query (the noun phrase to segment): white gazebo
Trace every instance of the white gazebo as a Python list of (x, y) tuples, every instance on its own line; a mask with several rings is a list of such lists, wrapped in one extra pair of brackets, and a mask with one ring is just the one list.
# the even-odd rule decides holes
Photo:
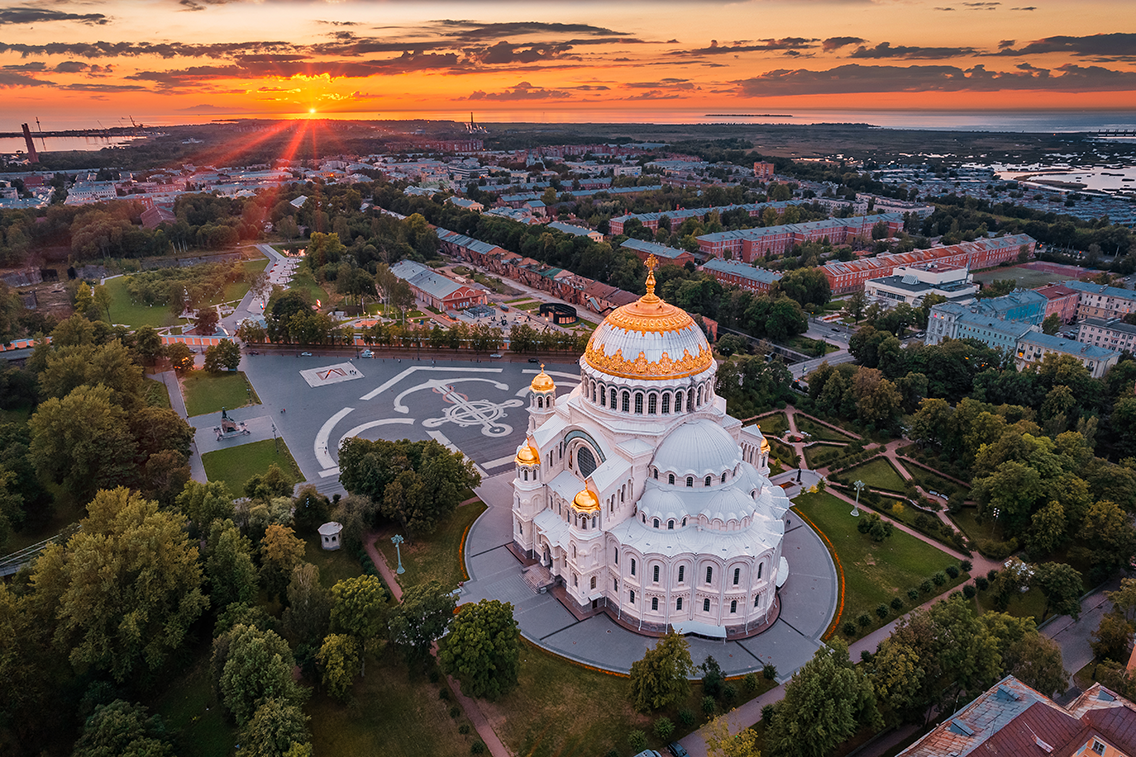
[(321, 545), (323, 550), (330, 551), (338, 550), (341, 545), (340, 535), (343, 528), (342, 524), (334, 521), (330, 521), (320, 526), (318, 530), (321, 537)]

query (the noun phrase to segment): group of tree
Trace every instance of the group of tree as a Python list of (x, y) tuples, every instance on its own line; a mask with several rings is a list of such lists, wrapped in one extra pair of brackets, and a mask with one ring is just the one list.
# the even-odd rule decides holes
[(352, 438), (344, 441), (339, 451), (340, 478), (346, 490), (367, 500), (370, 511), (349, 513), (350, 523), (344, 523), (345, 530), (358, 528), (360, 524), (373, 524), (379, 516), (393, 521), (412, 533), (429, 533), (443, 520), (450, 516), (469, 491), (480, 484), (481, 479), (472, 462), (459, 452), (452, 452), (434, 440), (413, 442), (409, 440), (393, 441)]
[(896, 431), (904, 413), (915, 412), (927, 391), (926, 377), (921, 374), (908, 374), (893, 381), (886, 378), (880, 370), (846, 363), (834, 366), (824, 363), (807, 377), (808, 391), (812, 409), (839, 418), (858, 421), (868, 427), (879, 430)]

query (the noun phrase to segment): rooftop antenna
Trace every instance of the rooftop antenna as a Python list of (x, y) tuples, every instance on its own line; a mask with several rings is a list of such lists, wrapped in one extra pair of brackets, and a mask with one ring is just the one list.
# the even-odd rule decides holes
[(43, 146), (44, 150), (46, 150), (46, 144), (39, 118), (36, 116), (37, 131), (40, 135), (41, 139), (41, 143)]

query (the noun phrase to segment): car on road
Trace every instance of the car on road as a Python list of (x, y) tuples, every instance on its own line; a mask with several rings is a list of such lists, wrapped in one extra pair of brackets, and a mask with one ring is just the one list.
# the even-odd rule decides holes
[(489, 355), (490, 358), (498, 359), (502, 357), (503, 356), (499, 353), (494, 353)]
[(311, 357), (312, 355), (312, 353), (308, 352), (303, 352), (299, 354), (304, 357)]
[(674, 757), (689, 757), (689, 752), (677, 742), (672, 742), (666, 747)]
[(373, 358), (373, 352), (370, 350), (365, 350), (360, 353), (361, 358)]
[(534, 364), (539, 363), (538, 359), (534, 357), (530, 357), (528, 360), (529, 363), (533, 363)]
[(648, 749), (633, 756), (636, 757), (663, 757), (660, 753), (654, 750)]

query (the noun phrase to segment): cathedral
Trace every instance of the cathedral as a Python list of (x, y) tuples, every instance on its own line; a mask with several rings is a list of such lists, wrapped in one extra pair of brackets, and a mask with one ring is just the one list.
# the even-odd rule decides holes
[(580, 382), (562, 394), (543, 368), (531, 384), (527, 438), (516, 451), (513, 514), (513, 551), (537, 561), (547, 571), (546, 581), (564, 588), (557, 594), (580, 614), (600, 609), (630, 628), (653, 633), (674, 630), (717, 638), (745, 636), (763, 630), (777, 614), (777, 591), (789, 574), (781, 552), (788, 498), (768, 478), (769, 445), (756, 425), (745, 427), (727, 414), (725, 400), (715, 394), (716, 364), (707, 339), (689, 314), (654, 295), (653, 258), (648, 261), (647, 295), (612, 312), (593, 334), (580, 361)]

